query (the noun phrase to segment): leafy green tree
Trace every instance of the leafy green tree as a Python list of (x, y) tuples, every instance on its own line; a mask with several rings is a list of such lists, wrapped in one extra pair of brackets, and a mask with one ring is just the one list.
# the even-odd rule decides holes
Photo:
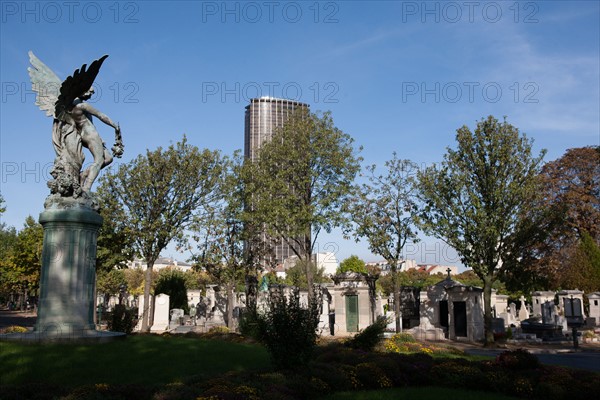
[(310, 268), (310, 274), (312, 277), (314, 285), (332, 281), (325, 275), (325, 268), (319, 268), (314, 262), (310, 262), (308, 266), (304, 264), (308, 262), (304, 260), (298, 260), (295, 265), (289, 268), (286, 272), (286, 276), (284, 283), (289, 286), (293, 286), (302, 289), (308, 290), (308, 283), (306, 270)]
[(7, 301), (9, 297), (13, 292), (12, 271), (10, 260), (10, 255), (14, 247), (17, 240), (17, 232), (15, 228), (7, 226), (5, 223), (0, 223), (0, 301)]
[(184, 244), (186, 240), (184, 232), (197, 213), (201, 212), (202, 206), (210, 202), (214, 195), (221, 171), (221, 158), (219, 152), (206, 150), (201, 151), (189, 143), (184, 135), (182, 141), (170, 146), (165, 150), (159, 148), (154, 151), (149, 151), (126, 164), (121, 164), (118, 170), (106, 173), (101, 180), (102, 189), (114, 196), (120, 206), (111, 208), (111, 202), (104, 205), (110, 208), (106, 213), (123, 225), (124, 232), (134, 239), (133, 249), (144, 258), (147, 264), (144, 288), (144, 307), (142, 318), (141, 331), (150, 330), (149, 317), (149, 299), (152, 282), (152, 273), (154, 264), (168, 244), (174, 240)]
[(100, 204), (100, 214), (103, 218), (103, 223), (100, 229), (97, 241), (96, 269), (99, 274), (102, 270), (108, 272), (115, 268), (126, 268), (126, 263), (134, 258), (135, 254), (134, 249), (134, 238), (127, 230), (127, 226), (124, 220), (114, 218), (115, 214), (123, 215), (122, 205), (119, 202), (118, 198), (111, 193), (107, 191), (107, 186), (104, 185), (99, 187), (96, 194)]
[(37, 291), (39, 286), (41, 267), (41, 259), (43, 244), (43, 227), (31, 216), (27, 216), (23, 229), (17, 233), (16, 237), (11, 236), (10, 230), (5, 235), (8, 240), (12, 242), (12, 247), (5, 249), (7, 257), (3, 269), (3, 276), (2, 280), (7, 289), (20, 294), (21, 302), (21, 306), (23, 306), (23, 302), (29, 295), (37, 296)]
[(383, 257), (390, 267), (390, 276), (392, 280), (396, 318), (396, 331), (400, 331), (401, 322), (400, 317), (400, 283), (396, 276), (402, 261), (402, 252), (408, 240), (414, 243), (418, 242), (417, 232), (414, 227), (417, 209), (413, 179), (418, 167), (409, 160), (400, 160), (394, 152), (393, 158), (385, 163), (386, 174), (378, 174), (375, 165), (367, 167), (368, 182), (356, 188), (358, 195), (351, 207), (352, 216), (356, 226), (355, 233), (356, 238), (365, 237), (372, 252)]
[(397, 283), (398, 287), (407, 286), (414, 287), (422, 289), (435, 284), (445, 278), (441, 274), (431, 275), (425, 271), (414, 269), (410, 269), (406, 271), (397, 271), (395, 282), (391, 273), (383, 275), (379, 278), (378, 282), (385, 296), (388, 296), (394, 293), (395, 284)]
[(126, 284), (127, 282), (124, 271), (117, 269), (113, 269), (108, 271), (103, 270), (98, 273), (96, 282), (97, 292), (103, 294), (105, 303), (109, 303), (108, 302), (111, 296), (120, 294), (120, 286)]
[(364, 261), (355, 255), (351, 255), (351, 256), (341, 262), (338, 268), (337, 273), (343, 273), (348, 271), (352, 272), (361, 273), (367, 273), (367, 269)]
[(353, 181), (360, 168), (360, 160), (353, 146), (354, 140), (347, 134), (335, 127), (330, 113), (316, 114), (304, 109), (298, 109), (288, 120), (259, 151), (259, 158), (252, 173), (253, 188), (252, 209), (256, 210), (259, 220), (265, 227), (268, 234), (272, 237), (281, 239), (290, 246), (306, 268), (309, 293), (311, 298), (313, 280), (312, 269), (308, 268), (317, 238), (322, 229), (329, 232), (335, 227), (344, 227), (350, 223), (349, 215), (343, 210), (351, 198)]
[(490, 116), (478, 122), (474, 133), (465, 125), (456, 131), (457, 150), (448, 149), (441, 166), (434, 166), (418, 173), (419, 196), (424, 205), (420, 226), (427, 232), (445, 241), (457, 251), (464, 265), (471, 268), (483, 282), (485, 339), (487, 345), (494, 342), (492, 326), (491, 299), (492, 286), (505, 270), (509, 270), (520, 263), (523, 250), (535, 236), (530, 235), (533, 224), (528, 218), (538, 192), (536, 179), (545, 150), (537, 157), (532, 157), (532, 142), (506, 121), (501, 122)]
[(269, 253), (268, 243), (261, 240), (261, 234), (254, 228), (261, 225), (253, 221), (255, 213), (253, 209), (247, 205), (252, 193), (248, 183), (248, 167), (252, 161), (247, 161), (237, 152), (230, 158), (223, 158), (223, 174), (218, 189), (217, 200), (213, 202), (207, 210), (196, 222), (193, 227), (194, 232), (193, 236), (197, 245), (193, 259), (196, 265), (206, 270), (214, 281), (225, 288), (227, 300), (227, 323), (229, 328), (233, 328), (234, 289), (244, 283), (247, 275), (257, 276), (263, 256)]
[(169, 295), (169, 303), (171, 308), (177, 308), (184, 309), (187, 313), (189, 309), (187, 294), (185, 273), (179, 269), (167, 267), (160, 270), (158, 274), (158, 277), (154, 291), (156, 295), (163, 293)]
[[(144, 290), (144, 271), (140, 268), (130, 268), (122, 270), (127, 285), (128, 291), (130, 294), (136, 297), (143, 296)], [(157, 271), (153, 271), (152, 282), (156, 282), (158, 275)]]

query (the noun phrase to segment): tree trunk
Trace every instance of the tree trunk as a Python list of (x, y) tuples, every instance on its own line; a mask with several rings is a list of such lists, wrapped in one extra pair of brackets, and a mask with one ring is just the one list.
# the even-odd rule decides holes
[(235, 329), (234, 328), (233, 314), (234, 292), (234, 283), (231, 283), (226, 285), (227, 297), (227, 327), (231, 330)]
[(149, 315), (151, 310), (149, 306), (150, 294), (152, 276), (153, 262), (148, 262), (147, 267), (145, 274), (144, 291), (144, 303), (143, 308), (142, 319), (141, 332), (149, 332), (151, 327)]
[(314, 298), (314, 294), (313, 287), (314, 281), (312, 265), (312, 256), (311, 245), (312, 241), (311, 239), (310, 226), (304, 238), (305, 244), (304, 243), (305, 248), (306, 264), (305, 262), (306, 268), (306, 273), (308, 289), (308, 303), (310, 304)]
[(394, 306), (395, 318), (396, 328), (396, 332), (400, 332), (401, 330), (400, 302), (400, 295), (399, 284), (397, 275), (397, 271), (395, 267), (391, 268), (392, 278), (393, 290)]
[(495, 341), (494, 339), (492, 319), (491, 304), (492, 282), (490, 277), (488, 276), (483, 280), (484, 308), (484, 329), (485, 335), (484, 346), (493, 346)]

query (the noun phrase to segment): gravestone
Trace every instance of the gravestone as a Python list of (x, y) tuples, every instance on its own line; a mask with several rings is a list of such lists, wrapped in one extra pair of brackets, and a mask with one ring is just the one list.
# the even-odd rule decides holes
[(183, 325), (184, 311), (183, 309), (171, 309), (170, 312), (170, 318), (169, 329), (173, 329), (181, 325)]
[(150, 331), (157, 332), (162, 332), (166, 330), (169, 326), (169, 312), (170, 300), (169, 295), (164, 294), (160, 294), (155, 296), (154, 321)]
[(545, 301), (547, 302), (542, 303), (540, 308), (541, 312), (542, 319), (542, 323), (547, 324), (556, 324), (557, 322), (556, 317), (557, 319), (556, 307), (554, 303), (550, 301)]
[(520, 298), (521, 306), (519, 310), (519, 319), (520, 321), (524, 321), (528, 319), (529, 317), (529, 310), (528, 312), (526, 301), (524, 296), (521, 296)]

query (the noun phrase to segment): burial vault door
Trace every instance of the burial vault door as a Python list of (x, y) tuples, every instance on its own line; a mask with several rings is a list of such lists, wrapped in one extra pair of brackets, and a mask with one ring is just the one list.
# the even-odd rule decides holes
[(454, 326), (455, 336), (467, 337), (467, 323), (466, 306), (466, 302), (462, 301), (457, 302), (453, 302)]
[(358, 295), (345, 295), (346, 309), (346, 332), (358, 332)]

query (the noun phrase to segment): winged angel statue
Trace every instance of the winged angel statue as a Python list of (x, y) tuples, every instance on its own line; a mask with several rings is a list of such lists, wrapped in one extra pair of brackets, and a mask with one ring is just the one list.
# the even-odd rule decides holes
[[(49, 116), (53, 117), (52, 141), (56, 154), (54, 165), (50, 173), (54, 179), (47, 182), (52, 194), (46, 202), (46, 207), (55, 200), (68, 198), (85, 200), (91, 199), (90, 190), (101, 169), (110, 164), (114, 157), (121, 157), (124, 149), (119, 125), (114, 123), (110, 118), (87, 103), (94, 92), (93, 83), (107, 55), (92, 62), (88, 68), (84, 65), (62, 82), (56, 74), (30, 51), (29, 56), (32, 67), (28, 68), (33, 90), (37, 93), (36, 105)], [(115, 143), (112, 149), (112, 154), (107, 150), (92, 121), (93, 116), (115, 129)], [(82, 172), (84, 159), (83, 147), (87, 148), (95, 160)]]

